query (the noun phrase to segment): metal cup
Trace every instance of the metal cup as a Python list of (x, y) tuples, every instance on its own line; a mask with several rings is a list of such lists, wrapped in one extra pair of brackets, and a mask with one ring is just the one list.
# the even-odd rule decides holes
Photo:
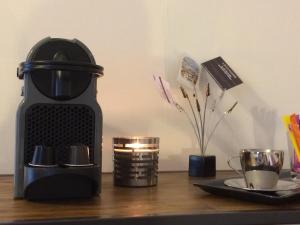
[[(240, 175), (244, 177), (247, 188), (254, 189), (270, 189), (274, 188), (277, 184), (279, 177), (280, 170), (282, 169), (284, 157), (284, 152), (280, 150), (264, 149), (241, 149), (239, 156), (231, 158), (228, 162), (228, 165), (233, 169)], [(241, 172), (231, 166), (231, 159), (239, 157), (242, 169)]]
[(37, 145), (36, 147), (35, 145), (33, 156), (31, 163), (28, 163), (32, 166), (42, 167), (53, 166), (55, 165), (55, 156), (54, 151), (51, 147), (47, 147), (42, 145)]
[(67, 155), (68, 153), (67, 159), (67, 163), (66, 161), (65, 165), (70, 166), (86, 166), (91, 165), (90, 162), (89, 150), (88, 146), (84, 145), (72, 145), (68, 150)]

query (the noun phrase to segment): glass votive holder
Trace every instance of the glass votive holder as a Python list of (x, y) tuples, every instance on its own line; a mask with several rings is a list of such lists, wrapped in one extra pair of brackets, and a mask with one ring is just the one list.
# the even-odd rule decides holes
[(291, 141), (288, 136), (288, 146), (290, 161), (290, 169), (291, 167), (290, 173), (292, 178), (295, 182), (299, 182), (300, 184), (300, 161), (298, 156), (297, 155), (296, 150), (293, 146), (292, 142)]
[(300, 182), (300, 162), (294, 149), (293, 149), (291, 150), (290, 151), (290, 160), (291, 172), (291, 176), (294, 181)]
[(113, 140), (113, 153), (114, 169), (113, 173), (114, 179), (114, 184), (118, 186), (141, 187), (153, 186), (157, 185), (158, 175), (158, 165), (159, 143), (159, 137), (114, 137)]

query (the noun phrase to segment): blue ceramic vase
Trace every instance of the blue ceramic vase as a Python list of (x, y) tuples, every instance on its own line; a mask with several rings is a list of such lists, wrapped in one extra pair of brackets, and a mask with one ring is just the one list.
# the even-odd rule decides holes
[(212, 155), (207, 155), (203, 156), (197, 155), (190, 155), (189, 158), (189, 176), (194, 177), (214, 177), (216, 174), (216, 156)]

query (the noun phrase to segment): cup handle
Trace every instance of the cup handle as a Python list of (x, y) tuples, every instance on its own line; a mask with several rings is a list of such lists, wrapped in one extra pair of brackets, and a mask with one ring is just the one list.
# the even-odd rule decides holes
[(227, 161), (228, 166), (233, 170), (239, 175), (243, 177), (245, 176), (237, 169), (235, 168), (231, 165), (231, 162), (233, 159), (240, 158), (240, 156), (234, 156), (229, 159)]

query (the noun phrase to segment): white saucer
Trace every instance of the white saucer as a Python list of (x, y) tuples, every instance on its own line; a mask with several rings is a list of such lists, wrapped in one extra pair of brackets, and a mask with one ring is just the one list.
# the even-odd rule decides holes
[(242, 190), (257, 191), (271, 192), (282, 191), (286, 191), (295, 189), (300, 188), (299, 184), (296, 183), (292, 181), (280, 180), (278, 180), (278, 182), (276, 186), (274, 188), (270, 189), (255, 189), (246, 187), (246, 184), (244, 178), (231, 178), (233, 179), (228, 179), (224, 181), (224, 184), (227, 186), (235, 188), (244, 189)]

